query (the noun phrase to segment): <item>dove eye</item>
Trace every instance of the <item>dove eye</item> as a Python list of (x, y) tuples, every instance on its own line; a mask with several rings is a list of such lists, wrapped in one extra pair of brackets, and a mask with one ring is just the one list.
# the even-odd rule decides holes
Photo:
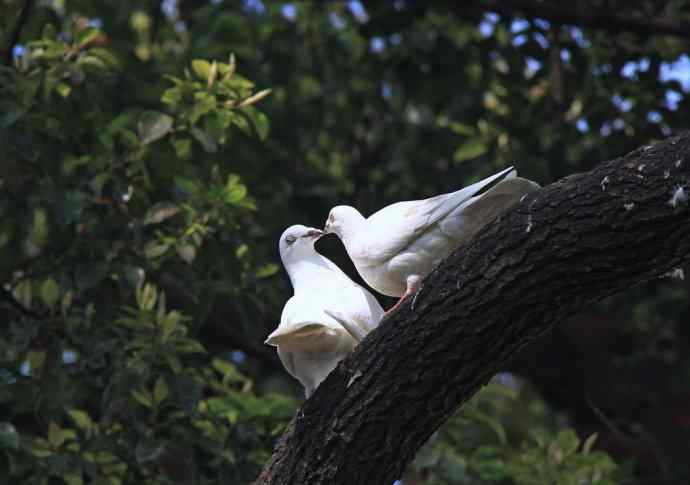
[(297, 238), (295, 236), (291, 235), (287, 235), (285, 238), (285, 242), (290, 245), (294, 243), (295, 242)]

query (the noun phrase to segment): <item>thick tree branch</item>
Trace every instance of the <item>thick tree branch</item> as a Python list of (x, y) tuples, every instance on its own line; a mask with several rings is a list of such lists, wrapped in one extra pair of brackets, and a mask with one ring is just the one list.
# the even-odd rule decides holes
[(428, 437), (521, 349), (570, 315), (600, 299), (665, 274), (690, 259), (690, 212), (686, 196), (690, 187), (690, 131), (656, 145), (641, 148), (621, 158), (603, 163), (589, 173), (572, 175), (530, 194), (512, 210), (482, 230), (469, 246), (454, 253), (427, 277), (412, 309), (412, 299), (406, 300), (398, 311), (380, 325), (329, 376), (299, 410), (256, 484), (390, 484), (399, 476)]
[(647, 36), (669, 35), (686, 38), (690, 38), (690, 22), (685, 22), (669, 17), (661, 17), (651, 18), (644, 16), (632, 16), (617, 12), (605, 11), (601, 9), (586, 9), (567, 6), (560, 2), (548, 2), (532, 0), (472, 0), (472, 4), (476, 7), (506, 15), (522, 15), (530, 19), (539, 18), (562, 24), (569, 24), (610, 31), (628, 31)]

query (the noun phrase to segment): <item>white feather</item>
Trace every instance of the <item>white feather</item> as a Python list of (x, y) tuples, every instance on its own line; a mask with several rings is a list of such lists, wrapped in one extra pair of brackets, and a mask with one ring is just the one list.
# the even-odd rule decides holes
[[(535, 182), (516, 177), (516, 171), (511, 167), (458, 191), (422, 200), (399, 202), (385, 207), (366, 219), (354, 208), (342, 206), (333, 209), (326, 224), (326, 231), (338, 234), (361, 276), (374, 289), (386, 295), (400, 297), (410, 290), (454, 249), (468, 240), (496, 216), (516, 203), (526, 194), (535, 190), (539, 187)], [(501, 177), (501, 181), (484, 193), (477, 195), (482, 190)]]
[[(277, 347), (278, 354), (287, 371), (301, 382), (308, 396), (369, 331), (377, 326), (384, 312), (380, 305), (372, 294), (349, 278), (331, 261), (316, 252), (314, 245), (316, 238), (304, 235), (318, 230), (299, 225), (290, 227), (283, 233), (279, 246), (283, 264), (292, 282), (294, 294), (287, 302), (283, 310), (278, 328), (268, 336), (266, 343)], [(287, 244), (287, 237), (295, 238), (293, 243)], [(359, 338), (352, 337), (353, 330)]]

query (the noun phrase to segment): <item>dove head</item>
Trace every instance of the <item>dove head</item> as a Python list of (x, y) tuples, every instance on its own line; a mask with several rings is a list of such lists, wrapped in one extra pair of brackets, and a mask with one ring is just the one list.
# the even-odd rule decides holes
[(354, 235), (361, 224), (366, 220), (358, 210), (353, 207), (343, 205), (334, 207), (330, 212), (324, 228), (324, 233), (334, 233), (339, 236), (341, 240), (345, 241)]
[(281, 258), (286, 265), (289, 261), (297, 260), (309, 255), (316, 253), (314, 246), (315, 241), (324, 234), (322, 230), (301, 225), (293, 225), (285, 230), (280, 238), (279, 245), (279, 250)]

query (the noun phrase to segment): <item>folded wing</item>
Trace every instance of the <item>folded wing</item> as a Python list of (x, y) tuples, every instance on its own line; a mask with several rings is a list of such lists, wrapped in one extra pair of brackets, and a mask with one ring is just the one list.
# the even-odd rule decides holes
[(366, 240), (358, 252), (357, 257), (371, 259), (371, 264), (386, 260), (402, 252), (427, 232), (438, 225), (441, 221), (487, 186), (501, 177), (512, 178), (516, 177), (515, 170), (511, 167), (456, 192), (439, 195), (428, 199), (412, 201), (399, 202), (385, 207), (368, 218), (366, 224), (367, 233)]

